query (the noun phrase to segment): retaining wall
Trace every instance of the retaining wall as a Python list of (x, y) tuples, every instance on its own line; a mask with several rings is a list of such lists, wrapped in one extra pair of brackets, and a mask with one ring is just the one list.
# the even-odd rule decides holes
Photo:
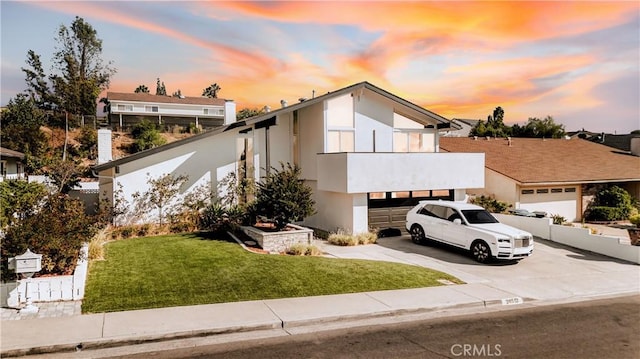
[(537, 218), (498, 214), (493, 214), (499, 221), (508, 225), (527, 231), (540, 238), (546, 239), (573, 247), (585, 250), (638, 264), (640, 264), (640, 246), (635, 246), (625, 243), (621, 243), (619, 238), (603, 235), (591, 234), (589, 229), (569, 226), (557, 225), (552, 224), (552, 219), (548, 218)]

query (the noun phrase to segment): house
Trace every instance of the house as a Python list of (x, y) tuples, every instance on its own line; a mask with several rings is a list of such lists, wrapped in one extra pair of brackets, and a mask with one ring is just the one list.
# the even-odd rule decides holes
[(637, 152), (635, 154), (622, 152), (603, 145), (580, 139), (554, 139), (520, 138), (504, 139), (440, 138), (441, 150), (458, 153), (485, 153), (485, 188), (470, 189), (469, 193), (495, 196), (495, 198), (513, 205), (515, 209), (526, 209), (530, 211), (542, 211), (551, 214), (558, 214), (570, 221), (580, 221), (584, 211), (598, 185), (607, 184), (616, 184), (627, 190), (634, 198), (640, 198), (640, 159)]
[(463, 200), (467, 188), (484, 187), (484, 153), (439, 153), (439, 131), (452, 128), (449, 120), (367, 82), (362, 82), (287, 106), (284, 100), (282, 108), (240, 121), (178, 141), (98, 165), (94, 169), (99, 175), (100, 191), (113, 201), (114, 191), (121, 191), (121, 199), (130, 200), (134, 192), (148, 190), (147, 178), (157, 178), (165, 174), (188, 175), (188, 182), (184, 185), (183, 194), (201, 184), (209, 183), (214, 193), (221, 180), (231, 172), (259, 179), (271, 168), (287, 162), (300, 166), (302, 179), (312, 188), (317, 214), (306, 219), (303, 224), (330, 231), (343, 230), (356, 233), (368, 231), (371, 226), (403, 228), (406, 211), (419, 200), (438, 198)]
[(455, 118), (451, 120), (454, 124), (459, 126), (459, 129), (454, 129), (443, 132), (440, 136), (447, 137), (468, 137), (472, 129), (482, 120), (466, 119), (461, 119)]
[(192, 124), (207, 129), (218, 127), (235, 121), (236, 112), (235, 103), (230, 100), (200, 97), (173, 97), (140, 93), (107, 92), (108, 104), (108, 115), (109, 123), (113, 126), (125, 127), (139, 122), (145, 119), (167, 127), (176, 125), (186, 127)]
[(0, 180), (11, 179), (23, 179), (26, 177), (24, 171), (23, 161), (25, 158), (25, 154), (17, 151), (11, 150), (0, 146)]

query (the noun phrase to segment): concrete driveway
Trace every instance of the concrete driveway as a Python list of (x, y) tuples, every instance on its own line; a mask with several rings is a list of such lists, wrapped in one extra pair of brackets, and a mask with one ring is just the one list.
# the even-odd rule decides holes
[(466, 252), (439, 244), (419, 245), (412, 243), (409, 235), (397, 237), (379, 238), (378, 244), (350, 247), (334, 246), (322, 241), (321, 247), (330, 256), (341, 258), (353, 258), (390, 261), (422, 266), (442, 271), (451, 274), (468, 283), (479, 283), (512, 293), (523, 298), (542, 300), (559, 300), (577, 297), (593, 297), (640, 292), (640, 266), (608, 257), (584, 251), (537, 238), (533, 255), (518, 262), (499, 262), (487, 265), (480, 264), (471, 259)]

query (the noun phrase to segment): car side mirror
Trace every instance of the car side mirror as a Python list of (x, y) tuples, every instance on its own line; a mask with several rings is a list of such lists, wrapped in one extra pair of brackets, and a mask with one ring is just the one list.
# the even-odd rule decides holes
[(454, 224), (460, 225), (462, 224), (462, 220), (459, 218), (455, 218), (453, 221)]

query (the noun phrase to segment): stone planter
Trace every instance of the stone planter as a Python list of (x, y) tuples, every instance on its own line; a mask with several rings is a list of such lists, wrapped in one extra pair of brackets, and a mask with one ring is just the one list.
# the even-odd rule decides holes
[(631, 245), (640, 246), (640, 228), (628, 228), (627, 231), (628, 231), (631, 244)]
[(247, 235), (257, 242), (263, 249), (272, 253), (280, 253), (285, 251), (293, 245), (298, 243), (306, 245), (311, 245), (313, 238), (313, 230), (303, 227), (291, 224), (290, 224), (282, 231), (267, 231), (251, 226), (244, 226), (240, 229)]

